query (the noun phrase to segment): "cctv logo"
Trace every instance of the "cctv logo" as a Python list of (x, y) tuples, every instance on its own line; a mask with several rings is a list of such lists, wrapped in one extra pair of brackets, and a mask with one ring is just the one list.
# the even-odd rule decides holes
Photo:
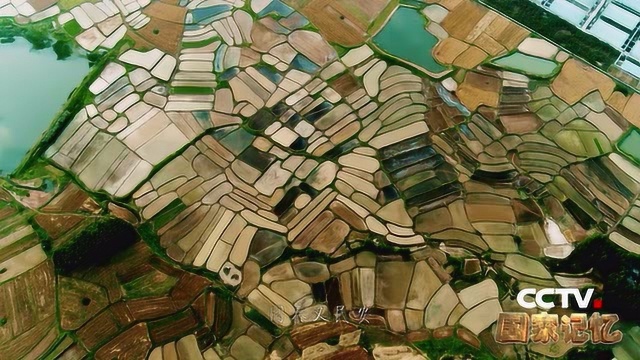
[[(520, 291), (517, 296), (517, 301), (520, 306), (526, 309), (533, 309), (537, 307), (547, 310), (556, 307), (555, 303), (552, 301), (545, 301), (544, 297), (554, 295), (559, 295), (561, 300), (561, 307), (567, 309), (570, 305), (569, 300), (571, 296), (575, 299), (577, 304), (580, 309), (588, 309), (595, 289), (588, 289), (583, 297), (580, 290), (576, 288), (561, 288), (557, 289), (551, 288), (542, 289), (538, 291), (533, 288), (527, 288)], [(594, 300), (594, 308), (601, 308), (602, 306), (601, 300)], [(534, 301), (528, 301), (527, 296), (533, 297)]]

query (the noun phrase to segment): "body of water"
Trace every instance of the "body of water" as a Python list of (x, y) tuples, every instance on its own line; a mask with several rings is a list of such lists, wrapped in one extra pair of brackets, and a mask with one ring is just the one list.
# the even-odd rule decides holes
[(0, 174), (5, 175), (12, 173), (20, 163), (25, 155), (38, 141), (42, 133), (46, 131), (74, 88), (79, 85), (89, 71), (88, 59), (77, 56), (73, 56), (65, 60), (58, 60), (52, 49), (32, 50), (31, 44), (22, 38), (16, 38), (15, 42), (7, 44), (0, 44)]
[(618, 144), (618, 149), (632, 159), (636, 164), (640, 164), (640, 130), (635, 128), (634, 128), (621, 138)]
[(426, 18), (416, 9), (404, 6), (399, 6), (391, 16), (391, 17), (381, 30), (373, 37), (373, 43), (383, 51), (395, 57), (416, 65), (432, 73), (439, 73), (448, 69), (436, 62), (432, 55), (432, 50), (439, 40), (436, 37), (425, 29), (427, 22)]
[(550, 60), (540, 58), (520, 53), (515, 53), (493, 61), (493, 64), (507, 69), (527, 73), (525, 74), (542, 77), (549, 77), (554, 75), (559, 66), (558, 64)]

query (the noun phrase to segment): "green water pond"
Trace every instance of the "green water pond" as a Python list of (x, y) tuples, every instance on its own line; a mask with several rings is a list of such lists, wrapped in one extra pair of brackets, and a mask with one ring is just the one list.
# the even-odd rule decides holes
[(636, 164), (640, 164), (640, 129), (632, 128), (627, 134), (622, 137), (617, 146), (620, 151), (632, 159)]
[(59, 60), (52, 49), (32, 50), (31, 44), (22, 38), (16, 38), (14, 43), (0, 44), (0, 175), (10, 174), (17, 168), (26, 154), (37, 142), (43, 133), (48, 129), (53, 119), (75, 87), (79, 85), (89, 71), (88, 59), (78, 56), (73, 56), (65, 60)]
[(448, 69), (435, 61), (432, 55), (432, 49), (438, 43), (438, 38), (426, 30), (427, 19), (422, 15), (418, 9), (404, 6), (399, 6), (393, 13), (388, 21), (378, 33), (372, 39), (373, 43), (381, 50), (387, 54), (419, 67), (433, 73), (439, 73)]
[(495, 65), (506, 69), (524, 73), (530, 75), (541, 77), (548, 77), (553, 75), (557, 70), (559, 65), (552, 61), (520, 53), (515, 53), (498, 59), (491, 62)]

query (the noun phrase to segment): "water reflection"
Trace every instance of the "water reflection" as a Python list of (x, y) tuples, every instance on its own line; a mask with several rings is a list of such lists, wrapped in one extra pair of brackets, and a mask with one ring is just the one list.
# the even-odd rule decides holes
[(31, 44), (21, 38), (16, 38), (14, 43), (0, 45), (0, 173), (5, 175), (14, 171), (30, 148), (35, 145), (43, 132), (47, 130), (55, 116), (71, 92), (82, 80), (89, 70), (88, 61), (80, 56), (73, 56), (63, 61), (58, 61), (53, 49), (32, 50)]

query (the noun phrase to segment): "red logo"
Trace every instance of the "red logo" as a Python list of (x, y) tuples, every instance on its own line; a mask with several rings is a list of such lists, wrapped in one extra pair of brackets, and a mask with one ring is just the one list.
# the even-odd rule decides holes
[(602, 299), (594, 299), (593, 304), (593, 308), (596, 309), (601, 309), (603, 305), (603, 303)]

